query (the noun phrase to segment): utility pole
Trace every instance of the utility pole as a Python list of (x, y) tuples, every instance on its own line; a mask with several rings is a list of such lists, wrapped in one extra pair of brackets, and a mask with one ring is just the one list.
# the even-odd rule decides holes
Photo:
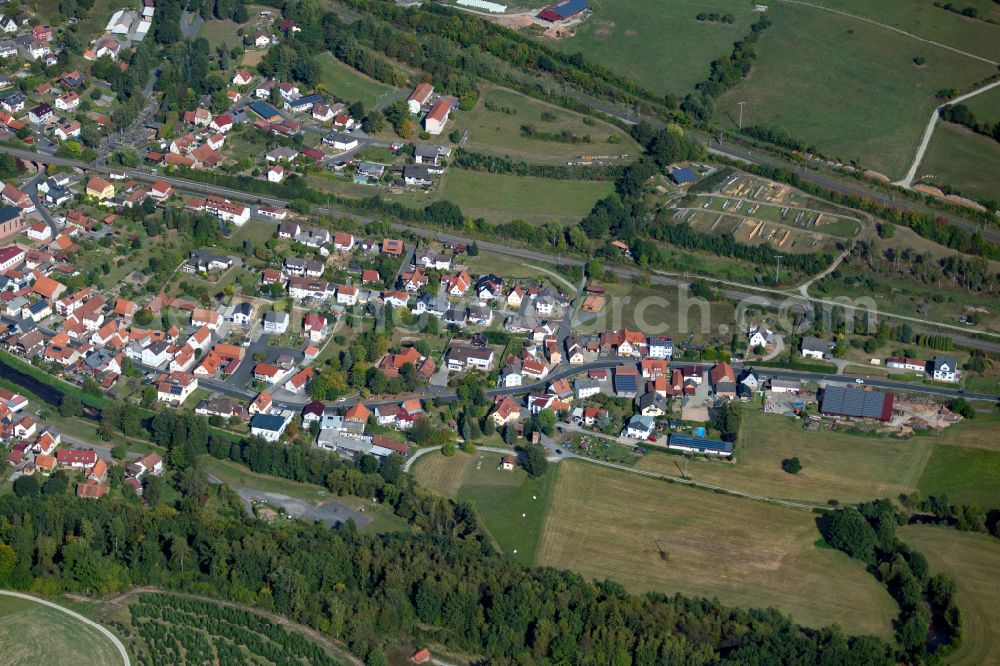
[(739, 101), (738, 104), (740, 111), (739, 115), (739, 119), (738, 126), (739, 124), (739, 129), (742, 130), (742, 122), (743, 110), (745, 103), (745, 101)]
[(780, 262), (782, 258), (782, 255), (778, 254), (776, 257), (777, 266), (776, 275), (776, 283), (777, 285), (780, 281)]

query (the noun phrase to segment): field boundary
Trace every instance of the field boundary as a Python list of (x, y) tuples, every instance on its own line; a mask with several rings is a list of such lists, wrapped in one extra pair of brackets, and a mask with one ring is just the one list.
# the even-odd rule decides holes
[(94, 628), (111, 641), (114, 645), (123, 659), (125, 666), (132, 666), (130, 655), (122, 641), (105, 627), (74, 611), (53, 602), (38, 597), (23, 593), (6, 590), (0, 590), (0, 595), (13, 597), (31, 601), (53, 608), (66, 614), (90, 627)]
[(985, 57), (976, 55), (948, 45), (916, 35), (901, 29), (872, 19), (804, 0), (779, 0), (787, 3), (811, 7), (863, 22), (898, 33), (907, 37), (942, 48), (967, 57), (995, 66), (1000, 66), (1000, 62), (993, 61)]

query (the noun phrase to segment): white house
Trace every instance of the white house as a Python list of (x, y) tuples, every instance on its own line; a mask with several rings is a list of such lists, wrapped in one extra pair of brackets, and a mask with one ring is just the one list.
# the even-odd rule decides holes
[(959, 375), (956, 360), (951, 358), (938, 356), (933, 359), (930, 366), (931, 374), (934, 380), (945, 382), (959, 382)]
[(773, 340), (773, 333), (762, 325), (752, 325), (748, 327), (748, 344), (750, 348), (760, 347), (764, 347)]
[(264, 332), (270, 334), (281, 334), (286, 332), (288, 328), (290, 318), (287, 312), (277, 312), (273, 311), (265, 314), (263, 318), (263, 324)]
[(451, 110), (451, 106), (448, 101), (440, 100), (434, 104), (424, 119), (425, 130), (430, 134), (434, 135), (441, 134), (445, 126), (448, 121)]
[(802, 337), (800, 353), (802, 358), (823, 359), (828, 354), (831, 344), (827, 341), (819, 338), (808, 336)]
[(655, 422), (653, 417), (637, 415), (632, 417), (626, 426), (622, 434), (626, 437), (645, 440), (652, 436), (655, 426)]
[(261, 437), (267, 441), (274, 442), (280, 439), (289, 422), (284, 416), (277, 414), (268, 414), (258, 413), (251, 418), (250, 423), (251, 435)]

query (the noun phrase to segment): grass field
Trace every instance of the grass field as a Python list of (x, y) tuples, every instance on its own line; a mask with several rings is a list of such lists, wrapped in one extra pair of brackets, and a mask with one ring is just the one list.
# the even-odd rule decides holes
[[(707, 77), (711, 61), (729, 53), (733, 44), (745, 35), (748, 27), (756, 18), (752, 5), (714, 0), (672, 0), (668, 2), (653, 0), (621, 0), (595, 4), (593, 16), (576, 28), (576, 34), (570, 38), (548, 43), (567, 53), (583, 52), (589, 60), (600, 63), (616, 73), (632, 78), (645, 87), (657, 93), (685, 94), (699, 81)], [(700, 22), (695, 17), (702, 12), (732, 13), (735, 19), (733, 24)]]
[(236, 34), (239, 28), (248, 26), (249, 22), (245, 24), (239, 24), (231, 20), (224, 20), (212, 19), (203, 23), (198, 36), (207, 40), (213, 49), (225, 45), (228, 49), (242, 44), (242, 37)]
[(450, 200), (460, 206), (467, 217), (483, 217), (489, 221), (504, 222), (517, 219), (539, 224), (551, 221), (566, 223), (575, 223), (588, 213), (596, 202), (614, 191), (613, 182), (557, 180), (451, 169), (444, 175), (437, 197)]
[(414, 475), (422, 485), (450, 498), (474, 503), (487, 528), (503, 552), (528, 565), (534, 563), (551, 489), (559, 469), (554, 469), (541, 478), (529, 478), (523, 470), (503, 471), (498, 469), (500, 454), (483, 451), (475, 454), (458, 453), (451, 459), (437, 453), (426, 454), (414, 467)]
[(90, 666), (121, 666), (122, 659), (114, 645), (95, 629), (64, 613), (36, 602), (7, 596), (0, 596), (0, 659), (7, 666), (76, 666), (84, 663)]
[[(829, 499), (836, 499), (843, 503), (851, 503), (913, 492), (931, 454), (932, 444), (929, 438), (914, 438), (908, 441), (857, 436), (826, 431), (812, 432), (805, 430), (797, 419), (745, 409), (743, 435), (737, 450), (736, 465), (691, 458), (687, 472), (693, 479), (766, 496), (824, 504)], [(645, 457), (639, 464), (639, 468), (677, 474), (676, 456), (654, 453)], [(803, 470), (795, 475), (784, 473), (780, 461), (795, 456), (802, 462)]]
[[(864, 165), (893, 177), (901, 176), (912, 159), (932, 109), (938, 104), (934, 94), (942, 88), (963, 87), (995, 73), (995, 67), (927, 44), (877, 26), (810, 7), (780, 3), (772, 4), (767, 14), (774, 24), (761, 35), (757, 50), (758, 57), (748, 78), (718, 99), (716, 121), (735, 128), (739, 101), (745, 101), (743, 126), (759, 124), (783, 128), (821, 152), (843, 160), (860, 159)], [(922, 67), (914, 64), (915, 56), (927, 59)]]
[(985, 136), (977, 135), (962, 127), (947, 123), (940, 123), (935, 131), (923, 160), (918, 168), (917, 177), (920, 181), (935, 185), (945, 184), (953, 186), (966, 196), (979, 197), (1000, 201), (1000, 142)]
[[(819, 4), (877, 21), (906, 31), (923, 38), (939, 42), (979, 56), (996, 60), (1000, 59), (1000, 26), (966, 18), (955, 13), (934, 6), (934, 0), (881, 0), (874, 2), (867, 0), (810, 0)], [(972, 6), (973, 2), (952, 3), (961, 8)], [(989, 13), (980, 8), (981, 15), (988, 17)], [(929, 50), (935, 48), (928, 44), (921, 47)]]
[[(790, 615), (795, 621), (811, 627), (839, 623), (847, 632), (891, 635), (891, 620), (897, 612), (894, 602), (862, 565), (839, 552), (818, 546), (815, 514), (674, 485), (576, 461), (561, 462), (536, 563), (569, 568), (599, 579), (611, 578), (624, 584), (633, 592), (655, 591), (714, 597), (726, 604), (753, 607), (774, 607)], [(667, 550), (669, 561), (662, 562), (656, 542)]]
[(918, 488), (922, 496), (947, 494), (949, 500), (955, 503), (973, 503), (985, 509), (1000, 508), (1000, 450), (959, 446), (940, 445), (935, 447), (928, 463), (918, 483)]
[(945, 660), (952, 666), (968, 666), (1000, 663), (1000, 618), (996, 611), (997, 601), (1000, 597), (1000, 585), (996, 573), (1000, 566), (1000, 541), (987, 535), (963, 532), (946, 527), (912, 525), (902, 527), (897, 533), (900, 538), (927, 558), (932, 575), (944, 571), (957, 583), (957, 604), (962, 611), (964, 619), (962, 645)]
[[(730, 302), (711, 302), (705, 311), (690, 296), (685, 296), (675, 288), (658, 285), (647, 286), (625, 282), (605, 285), (607, 293), (606, 306), (591, 319), (583, 319), (583, 323), (573, 327), (583, 333), (595, 333), (600, 331), (625, 327), (634, 330), (641, 330), (650, 335), (665, 335), (684, 340), (691, 334), (696, 344), (705, 343), (725, 342), (727, 348), (732, 335), (719, 333), (721, 326), (731, 327), (735, 320), (735, 309)], [(688, 309), (683, 302), (686, 297), (692, 301)]]
[[(634, 156), (641, 152), (639, 146), (622, 130), (609, 124), (544, 103), (510, 90), (491, 88), (485, 94), (474, 111), (458, 115), (457, 129), (469, 131), (469, 138), (465, 146), (472, 150), (498, 154), (533, 163), (560, 163), (585, 155), (615, 155), (626, 154)], [(520, 129), (524, 125), (533, 125), (538, 132), (555, 133), (567, 131), (579, 136), (590, 136), (593, 142), (576, 144), (557, 142), (523, 136)], [(517, 111), (511, 115), (500, 109)], [(614, 144), (607, 141), (611, 137), (616, 137)]]
[(392, 87), (364, 75), (338, 60), (330, 52), (326, 51), (315, 57), (320, 69), (320, 81), (327, 91), (338, 98), (347, 100), (351, 102), (360, 101), (364, 104), (366, 109), (374, 107), (380, 96), (392, 91)]

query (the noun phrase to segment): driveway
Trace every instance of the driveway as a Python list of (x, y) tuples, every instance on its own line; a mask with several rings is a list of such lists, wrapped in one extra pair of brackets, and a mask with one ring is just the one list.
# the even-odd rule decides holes
[[(306, 502), (278, 493), (266, 492), (247, 487), (233, 487), (234, 491), (243, 499), (248, 512), (253, 514), (252, 505), (253, 500), (263, 500), (272, 505), (282, 507), (287, 514), (310, 522), (321, 521), (326, 527), (333, 527), (352, 518), (360, 529), (372, 521), (370, 517), (361, 512), (335, 501), (329, 501), (318, 506), (314, 506)], [(215, 483), (218, 479), (210, 478)]]

